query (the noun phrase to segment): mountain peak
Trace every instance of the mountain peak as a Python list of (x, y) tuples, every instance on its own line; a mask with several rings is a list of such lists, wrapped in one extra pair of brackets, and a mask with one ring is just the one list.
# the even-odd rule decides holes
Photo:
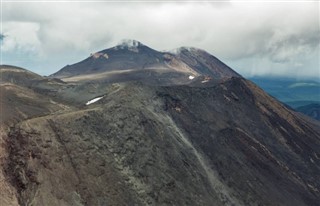
[[(61, 78), (80, 76), (85, 76), (89, 74), (93, 75), (101, 74), (95, 77), (100, 78), (104, 75), (104, 78), (118, 79), (121, 75), (123, 79), (150, 79), (150, 72), (153, 73), (154, 79), (160, 80), (159, 75), (163, 75), (162, 83), (164, 80), (171, 82), (175, 79), (174, 81), (181, 83), (190, 83), (189, 75), (196, 76), (202, 75), (206, 76), (210, 76), (216, 80), (221, 80), (232, 77), (241, 77), (238, 74), (222, 62), (204, 50), (192, 47), (181, 47), (169, 52), (162, 52), (152, 49), (136, 40), (129, 39), (125, 39), (115, 46), (111, 48), (94, 53), (88, 58), (78, 63), (65, 67), (53, 75), (53, 76)], [(117, 71), (119, 74), (115, 75), (113, 74)]]
[(133, 47), (137, 47), (144, 44), (142, 44), (142, 43), (136, 40), (132, 39), (123, 39), (119, 42), (118, 46), (124, 46)]
[(115, 47), (115, 49), (127, 49), (131, 51), (138, 52), (139, 52), (139, 47), (141, 46), (145, 46), (142, 43), (136, 40), (130, 39), (124, 39), (120, 41)]

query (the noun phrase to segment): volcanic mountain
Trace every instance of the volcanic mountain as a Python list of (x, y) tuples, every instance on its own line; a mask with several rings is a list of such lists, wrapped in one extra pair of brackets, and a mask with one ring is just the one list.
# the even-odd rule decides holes
[(75, 64), (66, 66), (56, 73), (50, 76), (62, 79), (69, 82), (95, 80), (101, 80), (107, 82), (116, 82), (134, 80), (142, 80), (146, 83), (154, 84), (169, 85), (185, 84), (191, 82), (190, 80), (199, 76), (206, 76), (214, 79), (219, 80), (233, 76), (240, 76), (226, 65), (216, 58), (208, 53), (200, 49), (183, 47), (176, 49), (172, 52), (160, 52), (152, 49), (135, 40), (126, 40), (115, 47), (91, 54), (87, 59)]
[(10, 66), (1, 66), (0, 71), (3, 77), (0, 84), (2, 109), (1, 120), (0, 205), (211, 205), (318, 205), (320, 198), (320, 123), (291, 110), (267, 94), (253, 83), (243, 78), (216, 58), (202, 50), (193, 48), (181, 48), (173, 52), (158, 52), (136, 41), (127, 41), (118, 46), (96, 53), (85, 60), (66, 67), (47, 78)]

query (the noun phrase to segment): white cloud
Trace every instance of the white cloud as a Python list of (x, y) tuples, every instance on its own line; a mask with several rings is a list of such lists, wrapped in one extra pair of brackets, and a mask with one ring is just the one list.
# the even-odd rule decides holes
[(3, 39), (3, 43), (1, 47), (3, 53), (4, 52), (10, 52), (17, 51), (22, 52), (35, 53), (39, 52), (39, 51), (41, 47), (39, 40), (37, 36), (37, 33), (39, 29), (39, 24), (31, 22), (4, 22), (2, 26), (4, 31), (5, 31), (4, 34), (6, 38)]
[[(153, 48), (160, 50), (168, 50), (182, 46), (192, 46), (202, 48), (228, 63), (239, 72), (247, 75), (256, 74), (269, 74), (282, 75), (288, 73), (292, 75), (314, 75), (318, 73), (319, 67), (319, 40), (319, 3), (295, 3), (291, 2), (279, 3), (271, 2), (245, 3), (241, 1), (233, 1), (224, 3), (3, 3), (3, 31), (8, 37), (4, 42), (3, 49), (13, 55), (17, 48), (32, 48), (32, 52), (40, 54), (37, 64), (42, 61), (46, 63), (47, 71), (42, 73), (49, 73), (57, 70), (64, 65), (79, 61), (91, 52), (100, 50), (111, 46), (123, 39), (131, 38), (136, 39)], [(48, 65), (48, 60), (54, 59), (57, 63)], [(303, 68), (307, 72), (301, 73), (298, 68)]]

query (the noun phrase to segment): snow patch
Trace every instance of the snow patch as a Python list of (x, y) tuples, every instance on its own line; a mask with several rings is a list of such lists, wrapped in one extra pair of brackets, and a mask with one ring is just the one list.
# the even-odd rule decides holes
[(194, 76), (190, 75), (188, 78), (191, 80), (195, 78)]
[(98, 97), (91, 100), (86, 103), (86, 105), (89, 105), (94, 103), (98, 101), (104, 97), (105, 96), (100, 96), (102, 97)]
[(201, 81), (201, 83), (205, 83), (210, 81), (212, 78), (213, 77), (207, 76), (206, 75), (203, 81)]

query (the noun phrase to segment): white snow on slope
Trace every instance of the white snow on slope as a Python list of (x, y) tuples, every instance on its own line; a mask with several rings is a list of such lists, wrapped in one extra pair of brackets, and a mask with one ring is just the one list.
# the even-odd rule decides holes
[(191, 76), (190, 74), (189, 78), (190, 80), (194, 79), (194, 76)]
[(98, 101), (104, 97), (102, 96), (100, 97), (98, 97), (91, 100), (86, 103), (86, 105), (89, 105)]

